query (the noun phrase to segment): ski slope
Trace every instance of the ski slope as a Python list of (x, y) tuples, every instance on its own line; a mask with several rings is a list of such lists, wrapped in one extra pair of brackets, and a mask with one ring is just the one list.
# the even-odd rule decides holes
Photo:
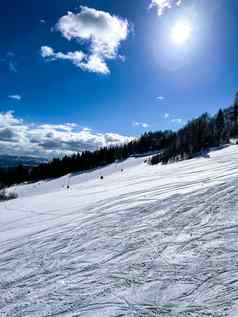
[(144, 158), (133, 158), (91, 172), (66, 176), (52, 181), (14, 187), (10, 189), (19, 195), (18, 199), (0, 204), (0, 317), (93, 316), (93, 317), (146, 316), (180, 317), (223, 316), (238, 317), (238, 146), (232, 145), (221, 150), (212, 152), (209, 158), (198, 158), (164, 166), (150, 166), (144, 163)]

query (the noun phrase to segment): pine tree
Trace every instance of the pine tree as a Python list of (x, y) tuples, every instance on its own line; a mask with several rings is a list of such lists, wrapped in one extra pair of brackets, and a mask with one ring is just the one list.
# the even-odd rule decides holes
[(217, 141), (217, 145), (223, 144), (225, 140), (225, 121), (224, 114), (222, 110), (223, 109), (220, 109), (217, 115), (215, 123), (215, 130)]
[(236, 99), (233, 110), (232, 127), (232, 133), (231, 131), (232, 136), (236, 136), (237, 138), (238, 134), (238, 100)]

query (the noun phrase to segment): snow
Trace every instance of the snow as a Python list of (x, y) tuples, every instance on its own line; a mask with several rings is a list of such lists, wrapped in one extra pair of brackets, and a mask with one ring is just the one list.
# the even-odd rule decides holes
[(0, 316), (35, 316), (39, 317), (52, 316), (104, 316), (184, 316), (194, 317), (207, 316), (238, 316), (238, 150), (238, 146), (234, 145), (210, 153), (210, 158), (198, 158), (164, 166), (150, 166), (144, 163), (145, 158), (133, 158), (91, 172), (65, 176), (51, 181), (13, 187), (9, 190), (19, 193), (18, 199), (0, 204)]

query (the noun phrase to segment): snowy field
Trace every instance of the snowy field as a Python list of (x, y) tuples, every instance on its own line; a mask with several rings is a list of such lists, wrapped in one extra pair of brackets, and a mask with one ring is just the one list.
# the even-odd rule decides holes
[(57, 316), (71, 317), (82, 316), (99, 317), (146, 316), (178, 317), (225, 316), (238, 317), (238, 146), (233, 145), (224, 149), (210, 153), (210, 158), (199, 158), (165, 166), (150, 166), (144, 163), (144, 158), (135, 158), (88, 173), (67, 176), (52, 181), (20, 186), (10, 189), (17, 192), (20, 197), (16, 200), (0, 204), (0, 317), (15, 317), (32, 316), (36, 317)]

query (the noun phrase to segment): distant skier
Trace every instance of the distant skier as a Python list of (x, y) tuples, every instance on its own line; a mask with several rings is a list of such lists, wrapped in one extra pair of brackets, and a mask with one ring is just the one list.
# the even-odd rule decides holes
[(204, 149), (203, 148), (200, 152), (200, 155), (203, 157), (207, 158), (211, 157), (209, 156), (209, 152), (207, 148)]

